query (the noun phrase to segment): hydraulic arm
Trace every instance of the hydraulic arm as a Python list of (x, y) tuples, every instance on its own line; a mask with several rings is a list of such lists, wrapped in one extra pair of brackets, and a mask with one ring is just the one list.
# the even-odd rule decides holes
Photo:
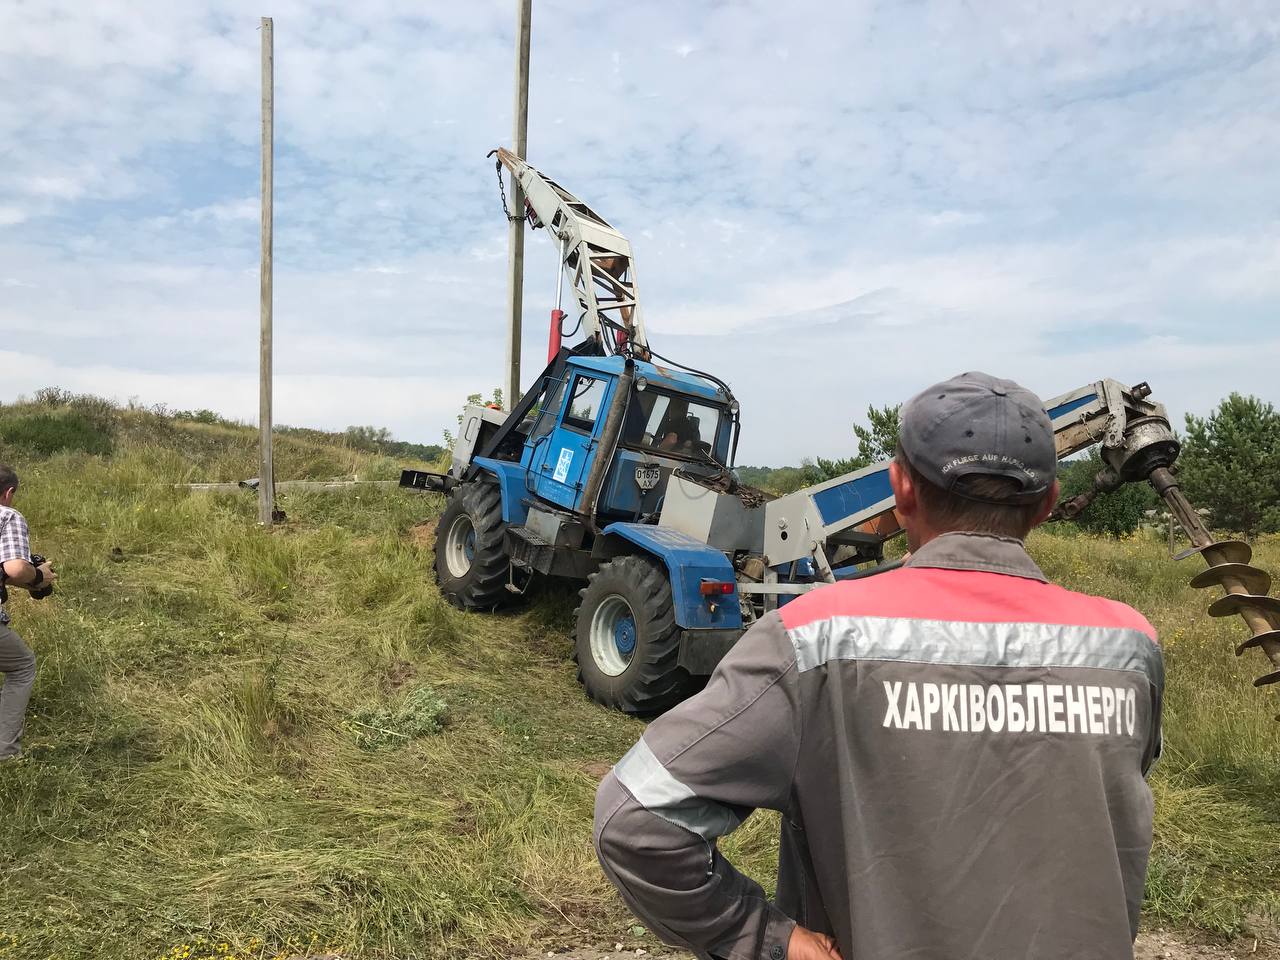
[[(640, 359), (649, 359), (648, 344), (638, 304), (632, 248), (627, 238), (576, 196), (505, 148), (498, 148), (489, 155), (496, 155), (500, 182), (504, 166), (519, 183), (527, 200), (524, 215), (534, 229), (545, 227), (559, 245), (561, 268), (570, 279), (580, 311), (581, 333), (598, 342), (599, 352), (606, 354), (625, 353)], [(556, 315), (555, 322), (562, 323), (562, 315)]]

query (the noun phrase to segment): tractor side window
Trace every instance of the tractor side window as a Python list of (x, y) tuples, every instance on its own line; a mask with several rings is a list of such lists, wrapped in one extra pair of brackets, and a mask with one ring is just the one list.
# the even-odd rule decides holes
[(530, 435), (530, 440), (536, 440), (549, 434), (554, 427), (564, 394), (565, 382), (562, 378), (554, 384), (549, 396), (545, 395), (537, 404), (532, 415), (536, 417), (534, 427)]
[(565, 426), (590, 433), (601, 411), (607, 384), (604, 380), (578, 375), (574, 381), (569, 402), (563, 420)]

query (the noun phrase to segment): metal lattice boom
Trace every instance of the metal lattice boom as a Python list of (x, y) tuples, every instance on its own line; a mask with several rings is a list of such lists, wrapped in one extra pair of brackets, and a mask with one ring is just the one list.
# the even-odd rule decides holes
[(519, 183), (526, 199), (526, 216), (533, 228), (544, 227), (555, 237), (561, 251), (561, 268), (569, 278), (582, 314), (582, 330), (587, 337), (597, 339), (603, 353), (629, 353), (646, 359), (648, 355), (648, 345), (637, 299), (634, 264), (630, 243), (621, 233), (576, 196), (505, 148), (497, 148), (497, 160)]

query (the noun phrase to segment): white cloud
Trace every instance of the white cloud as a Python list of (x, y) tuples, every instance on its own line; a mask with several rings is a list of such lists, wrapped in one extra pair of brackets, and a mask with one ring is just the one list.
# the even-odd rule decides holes
[(24, 179), (20, 184), (20, 190), (31, 195), (39, 197), (48, 197), (60, 200), (74, 200), (84, 195), (87, 186), (82, 178), (67, 176), (32, 176)]
[(927, 214), (922, 217), (922, 221), (927, 228), (944, 228), (968, 226), (984, 223), (987, 218), (985, 214), (975, 211), (943, 210), (935, 213)]
[(261, 209), (261, 200), (257, 197), (249, 197), (235, 200), (221, 202), (183, 211), (182, 218), (196, 224), (210, 221), (222, 223), (241, 220), (258, 221)]

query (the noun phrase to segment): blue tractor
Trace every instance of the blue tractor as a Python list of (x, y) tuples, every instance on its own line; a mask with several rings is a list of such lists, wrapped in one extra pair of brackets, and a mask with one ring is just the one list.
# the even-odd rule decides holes
[[(435, 571), (441, 590), (450, 603), (465, 609), (490, 609), (515, 601), (539, 575), (585, 582), (577, 617), (576, 655), (585, 689), (598, 701), (629, 712), (650, 713), (674, 704), (691, 690), (742, 632), (743, 616), (736, 588), (734, 553), (660, 522), (672, 479), (713, 495), (733, 484), (729, 466), (737, 428), (736, 405), (724, 384), (625, 355), (576, 355), (565, 349), (554, 360), (515, 410), (500, 417), (484, 406), (467, 408), (449, 475), (409, 474), (408, 483), (449, 489), (449, 502), (437, 528)], [(731, 497), (745, 517), (749, 493)], [(733, 531), (745, 551), (750, 532), (744, 528)]]

